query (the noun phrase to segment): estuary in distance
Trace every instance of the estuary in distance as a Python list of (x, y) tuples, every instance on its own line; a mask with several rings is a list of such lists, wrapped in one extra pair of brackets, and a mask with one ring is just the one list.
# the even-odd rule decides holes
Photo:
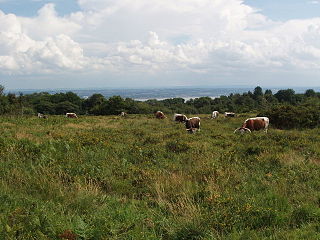
[[(5, 91), (8, 92), (17, 94), (21, 93), (25, 95), (40, 92), (47, 92), (51, 94), (60, 93), (60, 92), (64, 93), (70, 91), (75, 93), (82, 98), (87, 98), (95, 94), (101, 94), (107, 98), (113, 96), (118, 95), (124, 98), (131, 98), (135, 100), (145, 101), (149, 99), (155, 99), (159, 100), (171, 98), (183, 98), (187, 100), (191, 98), (205, 97), (207, 96), (213, 98), (218, 97), (223, 95), (227, 96), (231, 94), (242, 93), (250, 91), (253, 91), (255, 87), (173, 87), (171, 88), (113, 88), (79, 89), (20, 89), (9, 89)], [(304, 93), (308, 89), (313, 89), (316, 91), (320, 91), (320, 87), (261, 87), (265, 90), (270, 88), (274, 94), (279, 90), (291, 88), (297, 93)]]

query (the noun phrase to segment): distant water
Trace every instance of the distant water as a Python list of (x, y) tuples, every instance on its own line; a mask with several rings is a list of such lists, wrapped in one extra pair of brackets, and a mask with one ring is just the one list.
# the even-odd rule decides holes
[[(181, 87), (182, 88), (176, 87), (178, 88), (150, 88), (128, 89), (47, 89), (37, 90), (33, 89), (23, 90), (9, 90), (5, 91), (17, 94), (21, 93), (25, 94), (29, 94), (43, 92), (47, 92), (51, 94), (60, 93), (64, 93), (70, 91), (75, 93), (82, 98), (87, 98), (94, 94), (101, 94), (107, 98), (113, 96), (118, 95), (124, 98), (131, 98), (137, 100), (144, 101), (150, 99), (155, 99), (159, 100), (171, 98), (182, 98), (186, 99), (202, 97), (209, 96), (207, 97), (215, 98), (223, 95), (227, 96), (231, 94), (239, 93), (241, 94), (249, 91), (253, 92), (254, 88), (226, 88), (193, 88), (189, 87), (185, 88)], [(298, 88), (292, 88), (297, 93), (303, 93), (311, 87), (300, 87)], [(280, 88), (263, 88), (264, 92), (267, 89), (271, 89), (274, 94), (281, 89), (288, 89), (285, 87)], [(320, 91), (320, 87), (316, 88), (311, 88), (318, 92)]]

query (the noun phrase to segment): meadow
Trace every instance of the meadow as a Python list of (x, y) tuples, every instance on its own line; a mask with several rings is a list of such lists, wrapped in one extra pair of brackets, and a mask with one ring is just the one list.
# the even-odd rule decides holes
[(0, 239), (70, 239), (167, 239), (171, 240), (212, 239), (320, 239), (320, 128), (300, 130), (279, 130), (271, 127), (268, 133), (258, 132), (242, 135), (232, 133), (249, 115), (244, 114), (232, 119), (220, 118), (213, 120), (201, 114), (201, 131), (194, 134), (188, 134), (182, 124), (173, 122), (171, 118), (159, 120), (150, 115), (129, 115), (123, 119), (117, 116), (81, 116), (77, 119), (67, 119), (62, 116), (50, 116), (48, 120), (34, 117), (0, 116)]

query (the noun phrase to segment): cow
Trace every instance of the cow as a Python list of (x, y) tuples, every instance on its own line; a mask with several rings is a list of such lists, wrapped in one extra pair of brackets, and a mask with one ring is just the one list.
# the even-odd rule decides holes
[(237, 115), (235, 113), (231, 112), (225, 112), (224, 115), (226, 117), (234, 117)]
[(37, 114), (38, 118), (42, 118), (47, 119), (48, 118), (47, 115), (46, 115), (39, 113), (38, 112), (38, 116)]
[(213, 119), (218, 118), (219, 114), (219, 112), (217, 111), (213, 111), (211, 117)]
[(173, 120), (177, 122), (181, 122), (179, 123), (184, 122), (188, 119), (187, 118), (184, 114), (174, 114)]
[(120, 115), (121, 117), (125, 117), (127, 114), (126, 112), (121, 112)]
[(155, 114), (155, 117), (158, 119), (162, 119), (166, 118), (165, 114), (163, 112), (159, 111), (158, 110)]
[(78, 118), (76, 114), (77, 113), (66, 113), (65, 117), (70, 118)]
[(186, 129), (189, 133), (193, 133), (198, 130), (199, 132), (200, 130), (200, 118), (198, 117), (194, 117), (187, 119), (185, 122)]
[(269, 124), (269, 118), (267, 117), (256, 117), (254, 118), (250, 118), (245, 120), (241, 127), (236, 129), (234, 132), (235, 134), (238, 130), (239, 131), (242, 133), (246, 132), (247, 130), (250, 134), (252, 131), (256, 131), (263, 130), (267, 133), (268, 128)]

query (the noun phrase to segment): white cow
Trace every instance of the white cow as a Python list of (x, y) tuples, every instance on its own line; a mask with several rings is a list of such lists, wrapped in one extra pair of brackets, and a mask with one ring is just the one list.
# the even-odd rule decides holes
[(235, 117), (236, 114), (233, 112), (225, 112), (224, 116), (227, 117)]
[(77, 113), (66, 113), (65, 117), (70, 118), (78, 118), (76, 114)]
[(38, 118), (42, 118), (47, 119), (48, 118), (47, 115), (46, 115), (39, 113), (38, 112), (38, 116), (37, 114)]
[(211, 117), (213, 119), (218, 118), (219, 114), (219, 112), (217, 111), (213, 111)]
[(187, 117), (183, 114), (174, 114), (173, 120), (177, 122), (185, 122), (187, 119)]

